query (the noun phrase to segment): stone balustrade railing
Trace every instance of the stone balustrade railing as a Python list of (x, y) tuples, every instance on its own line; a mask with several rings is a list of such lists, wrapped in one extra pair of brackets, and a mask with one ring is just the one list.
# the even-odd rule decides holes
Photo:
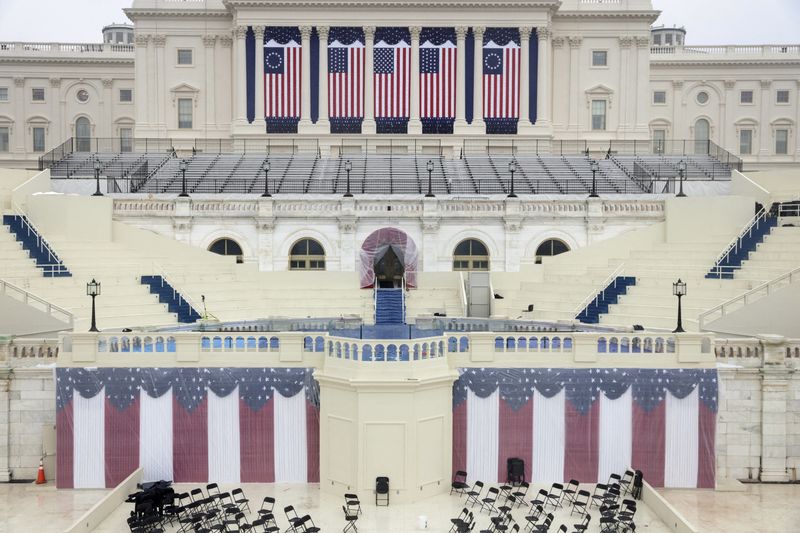
[(0, 42), (0, 56), (13, 55), (51, 55), (55, 54), (62, 55), (105, 54), (129, 55), (132, 59), (134, 51), (134, 44), (128, 44), (96, 43), (66, 43), (44, 42)]
[(73, 333), (63, 335), (59, 366), (310, 366), (321, 367), (327, 359), (363, 363), (417, 361), (428, 359), (453, 359), (456, 366), (531, 366), (568, 367), (584, 365), (598, 367), (683, 367), (709, 366), (715, 364), (712, 335), (702, 334), (612, 334), (600, 332), (569, 332), (500, 334), (491, 332), (455, 332), (421, 339), (374, 340), (339, 337), (326, 333), (294, 332), (229, 332), (113, 333)]
[(59, 355), (59, 341), (53, 338), (49, 339), (23, 338), (10, 336), (0, 336), (0, 365), (11, 367), (35, 366), (43, 364), (51, 364), (55, 362)]
[(757, 338), (716, 339), (714, 350), (716, 358), (718, 363), (734, 368), (742, 367), (747, 368), (761, 368), (765, 366), (783, 366), (796, 368), (800, 367), (800, 339), (787, 339), (783, 337), (774, 335), (762, 335)]
[(651, 47), (651, 54), (657, 58), (670, 59), (679, 56), (683, 59), (695, 59), (700, 60), (714, 58), (722, 56), (729, 58), (744, 57), (748, 58), (759, 57), (785, 57), (796, 58), (800, 57), (800, 44), (793, 44), (789, 45), (731, 45), (709, 46), (685, 46)]

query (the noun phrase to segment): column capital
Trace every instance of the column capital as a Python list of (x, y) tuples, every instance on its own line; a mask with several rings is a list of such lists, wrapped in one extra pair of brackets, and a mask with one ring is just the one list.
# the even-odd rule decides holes
[(672, 80), (672, 85), (674, 89), (682, 89), (684, 85), (684, 84), (683, 80)]
[[(55, 77), (51, 77), (49, 80), (51, 87), (55, 88), (59, 88), (61, 85), (61, 78)], [(103, 79), (103, 85), (106, 86), (105, 83), (107, 79)]]
[(760, 83), (761, 88), (764, 89), (768, 89), (770, 88), (772, 84), (772, 80), (761, 80)]
[(473, 34), (477, 40), (478, 38), (482, 39), (485, 32), (486, 28), (481, 26), (477, 26), (473, 27)]
[(263, 26), (257, 26), (253, 28), (256, 39), (260, 39), (263, 40), (265, 32), (265, 27)]
[(545, 41), (552, 38), (553, 33), (551, 27), (549, 25), (536, 28), (537, 37), (539, 41)]
[(161, 34), (157, 34), (152, 36), (152, 40), (155, 47), (162, 48), (165, 46), (166, 40), (166, 35)]
[(312, 26), (300, 26), (299, 29), (301, 35), (301, 39), (304, 40), (310, 39), (312, 31)]
[(522, 40), (527, 40), (529, 39), (533, 29), (532, 27), (520, 27), (519, 29), (520, 35)]
[(553, 37), (552, 39), (552, 43), (554, 48), (562, 48), (564, 45), (565, 41), (564, 37)]
[(229, 35), (220, 35), (218, 36), (220, 44), (220, 45), (225, 48), (229, 48), (231, 47), (233, 42), (233, 38)]
[(25, 79), (26, 78), (17, 76), (13, 78), (16, 87), (23, 87), (25, 83)]
[(728, 79), (724, 80), (724, 85), (726, 89), (731, 90), (729, 89), (734, 89), (736, 85), (736, 80), (731, 79)]
[(468, 27), (464, 26), (459, 26), (455, 28), (455, 31), (457, 39), (458, 40), (464, 40), (466, 37), (468, 31)]
[(576, 49), (581, 47), (583, 38), (580, 36), (568, 36), (567, 39), (569, 43), (571, 49)]
[(234, 27), (233, 32), (234, 36), (239, 39), (244, 39), (246, 36), (248, 28), (248, 26), (244, 25), (238, 25)]
[(216, 35), (204, 35), (203, 37), (203, 41), (204, 45), (206, 48), (210, 48), (214, 47), (216, 43), (217, 37)]
[(375, 26), (364, 26), (363, 29), (365, 35), (365, 39), (368, 40), (374, 40), (375, 30), (376, 30)]
[(330, 28), (327, 26), (318, 26), (316, 27), (318, 36), (321, 42), (322, 41), (329, 39), (328, 38)]
[[(102, 78), (102, 83), (105, 88), (111, 88), (113, 85), (113, 79), (109, 78)], [(60, 80), (59, 78), (58, 85), (59, 87), (60, 85)], [(51, 86), (53, 80), (51, 78)]]
[(146, 47), (149, 42), (151, 37), (149, 34), (145, 34), (137, 33), (134, 37), (134, 42), (135, 46), (140, 47)]
[(411, 35), (411, 39), (414, 40), (418, 40), (420, 37), (421, 29), (423, 29), (419, 26), (412, 26), (408, 28)]
[(635, 39), (633, 37), (627, 36), (622, 36), (620, 37), (619, 38), (619, 43), (621, 48), (624, 49), (628, 49), (632, 47), (634, 43)]
[(635, 38), (637, 48), (642, 49), (649, 49), (651, 46), (651, 39), (649, 36), (647, 37), (640, 36)]

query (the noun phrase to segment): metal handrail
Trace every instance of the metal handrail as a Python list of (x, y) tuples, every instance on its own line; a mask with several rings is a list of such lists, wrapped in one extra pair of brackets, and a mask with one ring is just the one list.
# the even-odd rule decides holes
[[(5, 280), (0, 279), (0, 294), (6, 295), (32, 307), (37, 307), (36, 305), (32, 305), (31, 301), (44, 306), (43, 311), (53, 318), (64, 321), (69, 325), (70, 329), (74, 326), (74, 315), (69, 311), (64, 308), (54, 304), (24, 289)], [(20, 300), (14, 296), (14, 294), (21, 295), (22, 299)]]
[(594, 299), (595, 304), (602, 293), (613, 282), (624, 272), (625, 263), (621, 263), (601, 284), (601, 289), (599, 292), (595, 290), (582, 300), (572, 314), (577, 317)]
[(753, 229), (758, 227), (759, 222), (763, 219), (766, 220), (768, 212), (763, 206), (756, 214), (733, 239), (723, 250), (714, 262), (714, 267), (711, 268), (719, 274), (725, 268), (731, 268), (729, 267), (722, 267), (721, 263), (733, 253), (739, 249), (742, 239), (745, 234), (752, 234)]
[[(706, 323), (712, 315), (719, 313), (719, 318), (723, 317), (729, 312), (727, 308), (740, 301), (745, 305), (749, 304), (771, 294), (773, 290), (795, 283), (800, 280), (800, 267), (793, 270), (726, 301), (700, 314), (698, 318), (699, 326), (701, 330), (705, 327)], [(752, 297), (760, 294), (760, 297), (753, 299)], [(789, 281), (785, 284), (780, 283), (785, 280)]]
[(463, 271), (459, 271), (459, 292), (461, 300), (462, 310), (463, 316), (467, 317), (468, 313), (468, 303), (467, 294), (464, 276)]
[(191, 308), (195, 310), (199, 315), (201, 307), (198, 307), (194, 301), (190, 297), (179, 291), (176, 284), (172, 281), (165, 268), (157, 263), (153, 263), (155, 270), (160, 273), (162, 280), (162, 288), (164, 281), (172, 287), (174, 295), (177, 294), (178, 299), (189, 304)]
[[(57, 265), (66, 268), (61, 258), (55, 252), (52, 245), (44, 238), (42, 233), (30, 219), (18, 204), (12, 202), (12, 210), (15, 215), (21, 217), (23, 225), (27, 227), (29, 236), (31, 231), (36, 235), (37, 246), (40, 251), (46, 251), (48, 255), (48, 260), (55, 260), (55, 262), (47, 265), (36, 265), (39, 266), (46, 266)], [(45, 249), (41, 249), (44, 244)]]

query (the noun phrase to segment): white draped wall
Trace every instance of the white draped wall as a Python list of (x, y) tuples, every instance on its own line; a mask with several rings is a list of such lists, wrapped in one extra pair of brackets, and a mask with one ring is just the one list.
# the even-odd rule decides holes
[(671, 393), (666, 394), (665, 449), (665, 464), (671, 467), (665, 469), (665, 486), (672, 487), (695, 487), (697, 482), (698, 464), (698, 411), (697, 407), (698, 397), (697, 389), (683, 399), (677, 399)]
[(534, 482), (542, 482), (546, 483), (563, 479), (565, 451), (565, 393), (563, 390), (551, 398), (546, 398), (537, 391), (534, 392), (533, 441), (533, 451), (532, 478)]
[(105, 488), (105, 436), (104, 432), (105, 408), (105, 396), (101, 393), (91, 398), (84, 398), (79, 394), (75, 394), (73, 407), (74, 425), (74, 481), (76, 487), (91, 488)]
[(487, 481), (497, 477), (497, 460), (499, 449), (499, 419), (497, 415), (499, 407), (499, 390), (484, 399), (478, 398), (472, 391), (468, 391), (467, 468), (470, 481), (479, 480)]
[(240, 455), (239, 396), (237, 387), (232, 393), (224, 397), (217, 396), (212, 390), (208, 392), (208, 477), (220, 483), (238, 483), (240, 479)]
[(305, 395), (299, 393), (287, 399), (277, 392), (274, 396), (275, 406), (274, 430), (275, 438), (275, 479), (285, 482), (307, 482), (307, 444), (306, 421), (306, 408)]
[(599, 447), (598, 480), (608, 479), (611, 474), (623, 472), (632, 465), (632, 392), (629, 388), (618, 400), (609, 400), (604, 394), (600, 394)]
[(150, 397), (144, 390), (139, 390), (140, 410), (139, 431), (140, 435), (139, 452), (139, 463), (143, 469), (143, 481), (154, 481), (171, 479), (173, 471), (173, 399), (170, 393), (157, 398)]

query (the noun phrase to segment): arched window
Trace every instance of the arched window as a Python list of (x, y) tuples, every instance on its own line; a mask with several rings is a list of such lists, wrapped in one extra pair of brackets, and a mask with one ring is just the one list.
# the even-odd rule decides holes
[(236, 263), (243, 263), (243, 253), (241, 247), (236, 241), (228, 238), (222, 238), (213, 242), (208, 249), (209, 251), (220, 255), (231, 256), (236, 256)]
[(489, 270), (489, 254), (485, 245), (480, 241), (473, 239), (468, 239), (460, 242), (456, 247), (453, 256), (453, 271), (485, 271)]
[(535, 255), (535, 261), (538, 265), (542, 262), (542, 258), (561, 254), (570, 250), (569, 246), (564, 242), (558, 239), (547, 239), (538, 246)]
[(75, 123), (76, 151), (83, 152), (91, 151), (91, 125), (89, 119), (85, 117), (79, 117)]
[(302, 239), (294, 244), (290, 251), (289, 266), (290, 270), (325, 270), (325, 254), (324, 249), (320, 243), (312, 239)]
[(695, 154), (707, 154), (709, 150), (709, 146), (708, 142), (710, 139), (710, 125), (708, 120), (702, 118), (697, 120), (695, 124), (694, 134), (695, 144)]

